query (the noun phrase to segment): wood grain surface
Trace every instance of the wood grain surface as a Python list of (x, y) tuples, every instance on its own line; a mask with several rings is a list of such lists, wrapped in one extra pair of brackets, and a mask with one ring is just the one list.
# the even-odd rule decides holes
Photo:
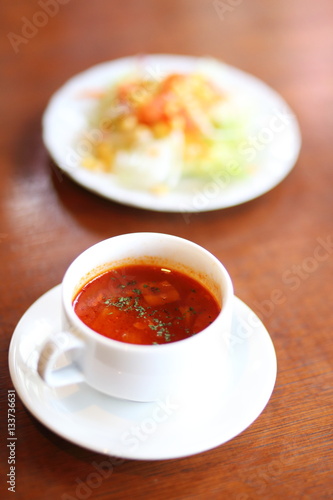
[[(33, 1), (17, 0), (0, 4), (1, 103), (0, 160), (0, 224), (1, 454), (1, 497), (26, 500), (83, 499), (220, 499), (241, 500), (274, 499), (327, 500), (333, 497), (333, 345), (332, 341), (333, 201), (332, 189), (333, 141), (333, 2), (329, 0), (252, 1), (172, 0), (47, 0)], [(230, 441), (214, 449), (186, 458), (162, 461), (141, 461), (113, 459), (111, 474), (92, 484), (93, 463), (102, 463), (105, 457), (67, 442), (39, 423), (16, 397), (16, 493), (8, 491), (7, 404), (8, 391), (14, 389), (8, 370), (8, 349), (12, 334), (21, 316), (35, 300), (61, 280), (68, 265), (85, 248), (105, 238), (132, 231), (160, 231), (190, 239), (210, 250), (225, 264), (233, 280), (236, 294), (262, 318), (273, 340), (278, 360), (278, 373), (274, 392), (264, 411), (250, 427)], [(260, 198), (236, 207), (191, 215), (160, 213), (128, 207), (100, 198), (77, 185), (59, 171), (49, 158), (41, 139), (41, 117), (49, 98), (71, 76), (97, 63), (139, 53), (168, 53), (216, 57), (257, 76), (281, 94), (296, 113), (300, 124), (303, 141), (300, 157), (294, 169), (281, 184)]]

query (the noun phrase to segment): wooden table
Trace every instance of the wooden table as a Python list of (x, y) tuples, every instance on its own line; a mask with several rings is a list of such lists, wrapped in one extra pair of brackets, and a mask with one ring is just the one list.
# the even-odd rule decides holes
[[(221, 499), (244, 500), (289, 498), (307, 500), (333, 498), (333, 366), (332, 320), (333, 220), (332, 171), (333, 4), (330, 0), (252, 1), (171, 0), (113, 1), (44, 0), (33, 2), (18, 1), (2, 4), (1, 70), (1, 174), (0, 191), (1, 383), (2, 455), (1, 497), (29, 500), (78, 498), (119, 499)], [(273, 340), (278, 360), (278, 373), (274, 392), (264, 411), (252, 425), (232, 440), (211, 450), (187, 458), (157, 461), (113, 460), (112, 473), (93, 477), (94, 463), (101, 463), (106, 457), (70, 443), (50, 431), (28, 412), (15, 392), (7, 367), (8, 349), (12, 334), (21, 316), (38, 297), (60, 282), (69, 263), (85, 248), (103, 239), (122, 233), (134, 231), (160, 231), (190, 239), (211, 251), (225, 264), (233, 280), (236, 294), (262, 318)], [(296, 113), (302, 130), (303, 144), (297, 165), (284, 181), (264, 196), (237, 207), (190, 215), (160, 213), (124, 206), (90, 193), (67, 178), (51, 162), (41, 141), (41, 117), (49, 98), (69, 77), (96, 63), (138, 53), (166, 53), (214, 56), (261, 78), (281, 94)], [(8, 393), (16, 395), (16, 492), (8, 492), (7, 404)]]

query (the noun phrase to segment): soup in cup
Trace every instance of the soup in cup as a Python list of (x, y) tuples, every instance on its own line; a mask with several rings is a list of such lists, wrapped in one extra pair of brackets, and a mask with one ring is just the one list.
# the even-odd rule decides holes
[(176, 392), (195, 389), (198, 384), (209, 384), (219, 368), (220, 377), (227, 377), (228, 355), (228, 339), (230, 335), (233, 297), (233, 289), (231, 279), (221, 262), (209, 252), (193, 242), (171, 235), (156, 233), (132, 233), (118, 236), (105, 240), (89, 248), (76, 258), (66, 271), (62, 284), (62, 302), (63, 330), (47, 340), (40, 353), (37, 372), (48, 385), (54, 387), (83, 382), (104, 393), (114, 397), (136, 401), (154, 401)]

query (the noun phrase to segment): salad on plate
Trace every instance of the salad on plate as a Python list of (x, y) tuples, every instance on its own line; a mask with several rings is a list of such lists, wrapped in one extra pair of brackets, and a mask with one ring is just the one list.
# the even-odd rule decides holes
[(225, 90), (209, 76), (209, 72), (197, 70), (190, 72), (171, 72), (159, 78), (153, 77), (139, 70), (122, 77), (104, 90), (96, 92), (92, 91), (86, 97), (95, 100), (93, 109), (89, 116), (87, 130), (83, 131), (91, 137), (88, 150), (81, 158), (81, 166), (93, 172), (110, 173), (120, 184), (130, 188), (148, 190), (157, 195), (167, 194), (183, 179), (205, 179), (224, 172), (232, 182), (245, 177), (254, 170), (254, 166), (249, 164), (241, 151), (241, 144), (245, 143), (248, 130), (250, 114), (248, 104), (244, 104), (240, 98)]
[(297, 160), (301, 145), (301, 135), (297, 120), (293, 112), (281, 96), (258, 78), (212, 58), (161, 54), (127, 57), (98, 64), (72, 77), (52, 95), (43, 116), (43, 141), (54, 162), (73, 180), (88, 190), (113, 201), (150, 210), (186, 213), (219, 209), (238, 205), (262, 195), (281, 182), (289, 173)]

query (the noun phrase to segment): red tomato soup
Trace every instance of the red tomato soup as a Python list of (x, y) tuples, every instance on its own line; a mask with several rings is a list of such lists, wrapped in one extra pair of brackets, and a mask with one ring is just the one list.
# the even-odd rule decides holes
[(149, 265), (129, 265), (113, 269), (98, 276), (86, 284), (77, 295), (73, 302), (74, 309), (79, 318), (89, 327), (102, 335), (118, 341), (135, 344), (163, 344), (173, 342), (187, 338), (201, 331), (214, 321), (220, 311), (220, 307), (213, 295), (202, 285), (187, 275), (175, 270)]

